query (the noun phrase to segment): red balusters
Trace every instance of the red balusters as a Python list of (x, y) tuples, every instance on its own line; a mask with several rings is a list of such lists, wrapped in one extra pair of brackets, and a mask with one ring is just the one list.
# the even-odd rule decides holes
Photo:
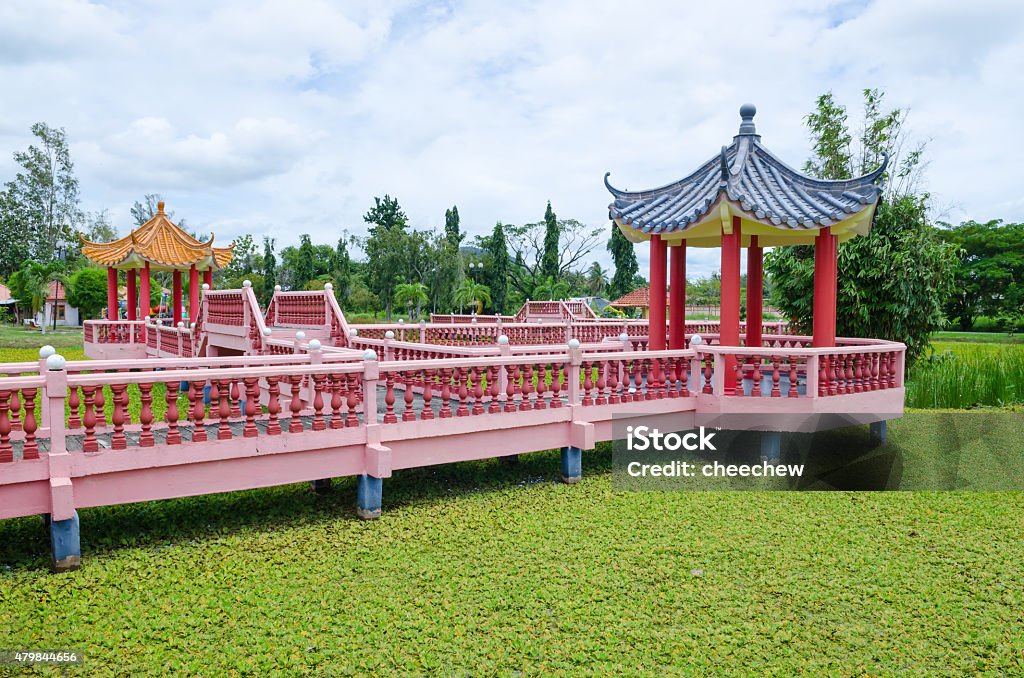
[(344, 422), (342, 412), (343, 398), (342, 393), (345, 376), (339, 375), (330, 375), (329, 382), (331, 393), (331, 399), (330, 403), (331, 411), (331, 418), (329, 428), (333, 430), (344, 428)]
[(322, 431), (327, 429), (327, 423), (323, 412), (324, 408), (324, 399), (323, 397), (326, 375), (320, 374), (313, 374), (312, 378), (314, 395), (313, 400), (313, 411), (312, 430), (317, 431)]
[(594, 401), (592, 395), (593, 386), (592, 371), (592, 363), (588, 361), (581, 361), (581, 367), (583, 374), (583, 396), (580, 405), (587, 406), (593, 405)]
[(483, 387), (480, 367), (472, 367), (473, 387), (473, 406), (471, 411), (473, 415), (478, 415), (483, 414), (485, 410), (483, 404)]
[(166, 436), (166, 441), (168, 445), (175, 445), (180, 444), (181, 440), (180, 433), (178, 426), (179, 412), (177, 404), (179, 384), (176, 381), (165, 384), (165, 417), (168, 426)]
[(758, 354), (752, 357), (754, 367), (752, 375), (752, 388), (751, 395), (755, 397), (762, 397), (761, 386), (761, 380), (762, 376), (761, 369), (762, 358)]
[(468, 374), (467, 370), (463, 368), (455, 368), (455, 374), (457, 382), (459, 404), (456, 413), (457, 417), (469, 416), (469, 410), (467, 406), (468, 390), (467, 386)]
[(388, 371), (385, 376), (386, 391), (384, 400), (386, 408), (383, 420), (384, 425), (398, 422), (394, 410), (395, 397), (394, 390), (394, 374)]
[(622, 402), (619, 390), (619, 372), (621, 361), (610, 362), (607, 376), (610, 393), (607, 400), (608, 404), (618, 404)]
[(827, 356), (822, 355), (818, 357), (819, 368), (818, 381), (818, 396), (823, 397), (828, 395), (829, 377), (830, 368)]
[(10, 419), (12, 431), (17, 431), (22, 430), (21, 417), (21, 409), (22, 405), (19, 394), (19, 391), (15, 389), (11, 392), (10, 411)]
[(347, 412), (346, 425), (349, 427), (354, 427), (359, 425), (357, 410), (359, 402), (359, 375), (355, 374), (350, 374), (348, 378)]
[(561, 398), (561, 394), (563, 387), (567, 385), (563, 381), (562, 374), (565, 364), (563, 363), (554, 363), (551, 367), (552, 371), (551, 398), (550, 408), (561, 408), (563, 405)]
[(529, 411), (533, 409), (533, 402), (532, 398), (533, 390), (533, 371), (531, 365), (527, 364), (521, 370), (523, 375), (521, 392), (520, 411)]
[(505, 370), (506, 378), (506, 396), (503, 410), (507, 413), (515, 412), (517, 408), (514, 399), (515, 391), (517, 387), (516, 381), (517, 377), (516, 371), (508, 366), (503, 366), (499, 368)]
[(421, 414), (421, 420), (432, 420), (434, 417), (432, 406), (432, 392), (436, 371), (432, 369), (424, 371), (423, 401), (424, 405)]
[(98, 442), (95, 435), (96, 418), (95, 399), (97, 388), (96, 386), (83, 386), (82, 391), (85, 402), (84, 407), (83, 423), (84, 427), (83, 446), (83, 451), (88, 453), (98, 451)]
[(793, 398), (798, 397), (798, 378), (797, 357), (791, 356), (787, 359), (789, 367), (789, 384), (788, 397)]
[(268, 390), (268, 420), (267, 431), (268, 435), (279, 435), (282, 431), (278, 416), (281, 411), (279, 377), (273, 376), (267, 376)]
[(412, 379), (407, 378), (405, 382), (404, 397), (404, 401), (405, 405), (402, 418), (403, 421), (414, 421), (416, 418), (416, 414), (414, 410), (414, 389), (413, 384), (416, 374), (413, 374), (414, 378)]
[(547, 365), (540, 364), (535, 367), (537, 374), (536, 400), (534, 402), (534, 410), (540, 410), (547, 409), (545, 394), (548, 388), (547, 381)]
[(73, 430), (82, 427), (81, 418), (79, 413), (80, 405), (79, 389), (75, 386), (69, 386), (68, 407), (69, 411), (68, 422), (68, 427)]
[(127, 417), (127, 386), (123, 384), (111, 384), (113, 410), (112, 417), (113, 431), (111, 439), (111, 448), (114, 450), (123, 450), (127, 447), (124, 427)]
[(24, 398), (25, 415), (23, 423), (23, 430), (25, 434), (23, 450), (23, 459), (39, 459), (38, 445), (35, 434), (38, 428), (35, 413), (37, 388), (26, 388), (21, 391)]
[(439, 414), (440, 418), (451, 418), (453, 415), (450, 406), (451, 393), (450, 392), (450, 384), (453, 371), (449, 368), (441, 368), (441, 406)]
[(237, 378), (230, 381), (230, 416), (233, 418), (237, 418), (241, 416), (240, 405), (240, 395)]
[(501, 412), (501, 408), (498, 400), (499, 390), (497, 375), (497, 370), (493, 365), (489, 365), (486, 369), (487, 390), (490, 397), (490, 401), (487, 411), (492, 414)]
[(101, 386), (97, 386), (95, 390), (94, 408), (95, 424), (101, 426), (105, 426), (107, 422), (105, 408), (105, 403), (104, 388)]
[(702, 393), (709, 394), (713, 393), (712, 377), (713, 373), (712, 362), (712, 357), (709, 355), (704, 355), (703, 359), (704, 363), (704, 368), (703, 372), (704, 376), (704, 384), (702, 388)]
[(150, 447), (154, 445), (154, 437), (151, 428), (153, 417), (152, 407), (153, 397), (152, 393), (153, 383), (142, 382), (138, 385), (140, 393), (141, 406), (139, 420), (141, 427), (139, 438), (139, 443), (140, 447)]
[(213, 413), (213, 407), (215, 403), (217, 407), (217, 413), (219, 420), (217, 438), (219, 440), (228, 440), (232, 438), (232, 432), (230, 426), (229, 420), (231, 408), (229, 401), (230, 397), (230, 380), (226, 379), (211, 380), (211, 389), (210, 393), (211, 409), (211, 416)]
[(289, 379), (291, 387), (291, 395), (290, 408), (291, 416), (289, 422), (288, 433), (301, 433), (304, 427), (300, 415), (302, 409), (301, 392), (302, 375), (292, 375)]
[[(204, 423), (206, 411), (204, 400), (204, 389), (205, 381), (199, 381), (197, 382), (190, 382), (189, 392), (189, 396), (191, 408), (191, 417), (193, 425), (192, 436), (192, 442), (203, 442), (207, 440), (207, 434)], [(211, 403), (212, 401), (212, 385), (211, 387)]]
[(691, 394), (688, 387), (691, 363), (689, 357), (683, 357), (678, 359), (677, 360), (677, 371), (680, 381), (680, 393), (681, 397), (689, 397)]

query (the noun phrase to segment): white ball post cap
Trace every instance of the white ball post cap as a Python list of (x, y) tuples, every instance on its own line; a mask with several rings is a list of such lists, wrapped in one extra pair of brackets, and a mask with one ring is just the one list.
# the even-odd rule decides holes
[(498, 344), (503, 345), (508, 345), (509, 343), (509, 337), (503, 334), (498, 336), (497, 340)]
[(314, 351), (320, 351), (322, 344), (318, 339), (313, 339), (309, 341), (308, 346), (309, 350)]
[(691, 335), (690, 344), (693, 345), (702, 345), (703, 341), (702, 337), (698, 334)]
[(267, 337), (270, 337), (272, 333), (272, 329), (268, 327), (267, 327), (262, 330), (263, 335)]
[(375, 351), (371, 349), (367, 349), (363, 354), (363, 359), (367, 361), (373, 361), (377, 360), (377, 355)]
[(395, 334), (393, 331), (389, 330), (385, 332), (385, 339), (386, 339), (390, 340), (395, 338)]
[(295, 340), (297, 341), (301, 341), (305, 340), (306, 336), (306, 335), (304, 331), (299, 331), (295, 333)]
[(51, 345), (43, 345), (39, 350), (39, 359), (46, 359), (55, 354), (56, 353), (55, 348)]
[(627, 333), (623, 332), (618, 337), (621, 342), (625, 342), (629, 341), (629, 336)]
[(358, 330), (355, 328), (351, 328), (349, 331), (349, 336), (354, 337), (358, 336)]
[(399, 317), (398, 322), (400, 325), (404, 324), (404, 319)]
[(46, 365), (48, 370), (56, 371), (63, 370), (66, 364), (66, 359), (59, 354), (53, 353), (46, 358)]
[(282, 290), (282, 289), (281, 285), (278, 284), (274, 286), (274, 291), (278, 292)]
[(568, 347), (571, 349), (576, 349), (580, 348), (580, 342), (577, 338), (573, 338), (568, 341)]
[(185, 325), (183, 321), (179, 321), (176, 326), (177, 328), (182, 329), (183, 329)]
[(146, 315), (145, 317), (144, 315), (144, 321), (147, 322), (151, 321), (151, 317), (150, 315)]
[(202, 290), (205, 291), (209, 291), (210, 289), (210, 285), (207, 283), (203, 283), (201, 287)]
[(333, 290), (333, 284), (329, 282), (324, 285), (324, 289), (328, 291)]
[(471, 322), (472, 324), (476, 324), (477, 323), (477, 319), (475, 316), (471, 318)]
[(243, 283), (243, 287), (245, 288), (249, 288), (253, 285), (252, 284), (250, 280), (244, 280)]

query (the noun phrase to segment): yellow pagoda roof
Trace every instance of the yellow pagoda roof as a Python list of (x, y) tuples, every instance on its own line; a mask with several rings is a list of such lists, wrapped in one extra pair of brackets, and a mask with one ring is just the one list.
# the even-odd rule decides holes
[(148, 261), (153, 269), (177, 270), (188, 269), (194, 264), (198, 270), (219, 269), (227, 266), (233, 256), (234, 242), (226, 247), (213, 247), (213, 234), (207, 242), (200, 242), (171, 221), (164, 212), (164, 202), (160, 201), (156, 216), (124, 237), (108, 243), (92, 243), (79, 234), (83, 255), (96, 264), (121, 268), (142, 268)]

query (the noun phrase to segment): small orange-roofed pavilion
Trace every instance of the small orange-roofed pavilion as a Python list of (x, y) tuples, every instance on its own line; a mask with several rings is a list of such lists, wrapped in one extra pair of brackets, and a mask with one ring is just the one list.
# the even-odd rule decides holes
[(108, 281), (108, 320), (119, 320), (118, 270), (126, 270), (127, 320), (137, 320), (149, 314), (150, 276), (152, 271), (173, 271), (172, 315), (175, 326), (183, 320), (182, 273), (187, 271), (189, 275), (189, 319), (194, 321), (199, 304), (199, 273), (203, 273), (203, 282), (212, 287), (213, 270), (224, 268), (232, 260), (234, 243), (226, 247), (213, 247), (213, 234), (207, 242), (200, 242), (171, 221), (165, 213), (165, 204), (161, 201), (154, 217), (124, 237), (108, 243), (92, 243), (80, 235), (83, 255), (96, 264), (107, 267)]

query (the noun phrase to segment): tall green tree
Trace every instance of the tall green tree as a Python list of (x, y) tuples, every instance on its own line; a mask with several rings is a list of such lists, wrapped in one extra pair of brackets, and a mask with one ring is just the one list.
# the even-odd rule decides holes
[(623, 234), (616, 224), (612, 223), (612, 232), (607, 245), (607, 249), (611, 255), (615, 270), (607, 291), (610, 299), (617, 299), (634, 289), (633, 282), (639, 271), (638, 263), (633, 245)]
[[(860, 159), (891, 155), (890, 183), (869, 235), (854, 238), (839, 247), (838, 264), (837, 335), (844, 336), (882, 338), (906, 343), (909, 363), (925, 350), (931, 333), (945, 323), (943, 307), (952, 292), (956, 262), (955, 247), (943, 242), (936, 228), (928, 220), (928, 195), (914, 192), (923, 167), (920, 144), (902, 156), (898, 149), (906, 148), (905, 114), (902, 110), (882, 111), (883, 92), (865, 89), (865, 128), (872, 130), (857, 136), (870, 147), (860, 149)], [(845, 109), (829, 95), (819, 97), (815, 111), (806, 118), (815, 155), (805, 165), (806, 172), (824, 179), (846, 179), (858, 171)], [(813, 247), (776, 247), (766, 255), (766, 269), (773, 284), (773, 303), (806, 332), (813, 323)]]
[(349, 291), (351, 286), (352, 270), (352, 261), (348, 249), (348, 235), (346, 231), (338, 240), (332, 260), (332, 266), (335, 296), (341, 306), (345, 308), (348, 302)]
[(390, 320), (392, 303), (396, 286), (405, 280), (408, 266), (408, 235), (405, 230), (408, 224), (408, 219), (397, 200), (386, 194), (384, 198), (374, 197), (374, 205), (364, 216), (364, 220), (369, 226), (370, 236), (362, 240), (362, 245), (367, 257), (367, 283), (371, 291), (384, 302), (386, 319)]
[(606, 272), (598, 261), (594, 261), (587, 270), (586, 277), (586, 289), (590, 296), (599, 296), (606, 290), (608, 283), (608, 277)]
[(1024, 315), (1024, 223), (1003, 224), (999, 219), (983, 223), (968, 221), (954, 227), (945, 226), (940, 232), (942, 239), (956, 247), (958, 260), (955, 290), (946, 303), (947, 315), (964, 331), (972, 330), (976, 317), (983, 315), (994, 318), (1007, 329), (1016, 329), (1016, 319)]
[(395, 198), (385, 194), (384, 198), (374, 197), (374, 205), (363, 217), (365, 222), (370, 225), (371, 235), (379, 229), (390, 230), (394, 228), (404, 229), (408, 224), (408, 218)]
[(61, 250), (69, 247), (83, 215), (79, 207), (79, 183), (75, 174), (64, 129), (51, 127), (41, 121), (30, 128), (36, 141), (25, 150), (13, 153), (19, 169), (14, 179), (6, 183), (0, 206), (6, 213), (0, 218), (4, 225), (0, 233), (6, 240), (0, 243), (0, 249), (27, 249), (8, 238), (20, 239), (25, 242), (32, 257), (39, 262), (48, 262), (57, 257)]
[(305, 288), (306, 284), (316, 277), (316, 251), (308, 234), (302, 234), (300, 237), (300, 245), (298, 249), (293, 276), (293, 289), (300, 290)]
[(416, 320), (420, 317), (422, 306), (429, 301), (428, 290), (424, 284), (417, 282), (410, 283), (401, 283), (396, 286), (395, 295), (395, 304), (406, 307), (411, 320)]
[(560, 275), (559, 256), (559, 243), (560, 231), (558, 221), (549, 200), (544, 215), (544, 237), (543, 254), (540, 272), (541, 278), (556, 278)]
[(269, 303), (270, 296), (272, 296), (274, 288), (278, 283), (277, 272), (277, 261), (274, 253), (275, 243), (275, 238), (263, 237), (264, 250), (262, 261), (262, 272), (265, 288), (264, 297), (262, 301), (265, 305)]
[(107, 300), (107, 276), (105, 271), (91, 267), (86, 267), (80, 269), (72, 275), (68, 282), (67, 289), (67, 303), (71, 306), (79, 309), (83, 319), (97, 317), (99, 311), (105, 307)]
[[(504, 228), (509, 250), (513, 263), (510, 283), (519, 295), (526, 297), (546, 278), (543, 274), (545, 256), (549, 251), (546, 240), (550, 230), (544, 221), (518, 226), (505, 224)], [(602, 230), (598, 228), (592, 228), (575, 219), (557, 220), (558, 244), (556, 249), (557, 261), (556, 278), (565, 277), (585, 261), (589, 253), (599, 244)]]
[(453, 205), (450, 209), (446, 210), (445, 217), (445, 238), (457, 247), (461, 244), (465, 236), (461, 231), (459, 214), (457, 206)]
[(511, 272), (512, 264), (507, 245), (503, 224), (499, 221), (495, 225), (490, 235), (482, 239), (481, 243), (486, 253), (486, 263), (485, 270), (490, 288), (493, 307), (498, 314), (506, 312), (509, 293), (509, 277)]
[(460, 308), (468, 306), (473, 306), (477, 314), (482, 313), (485, 304), (490, 304), (492, 300), (489, 288), (485, 285), (466, 278), (455, 292), (455, 302)]

